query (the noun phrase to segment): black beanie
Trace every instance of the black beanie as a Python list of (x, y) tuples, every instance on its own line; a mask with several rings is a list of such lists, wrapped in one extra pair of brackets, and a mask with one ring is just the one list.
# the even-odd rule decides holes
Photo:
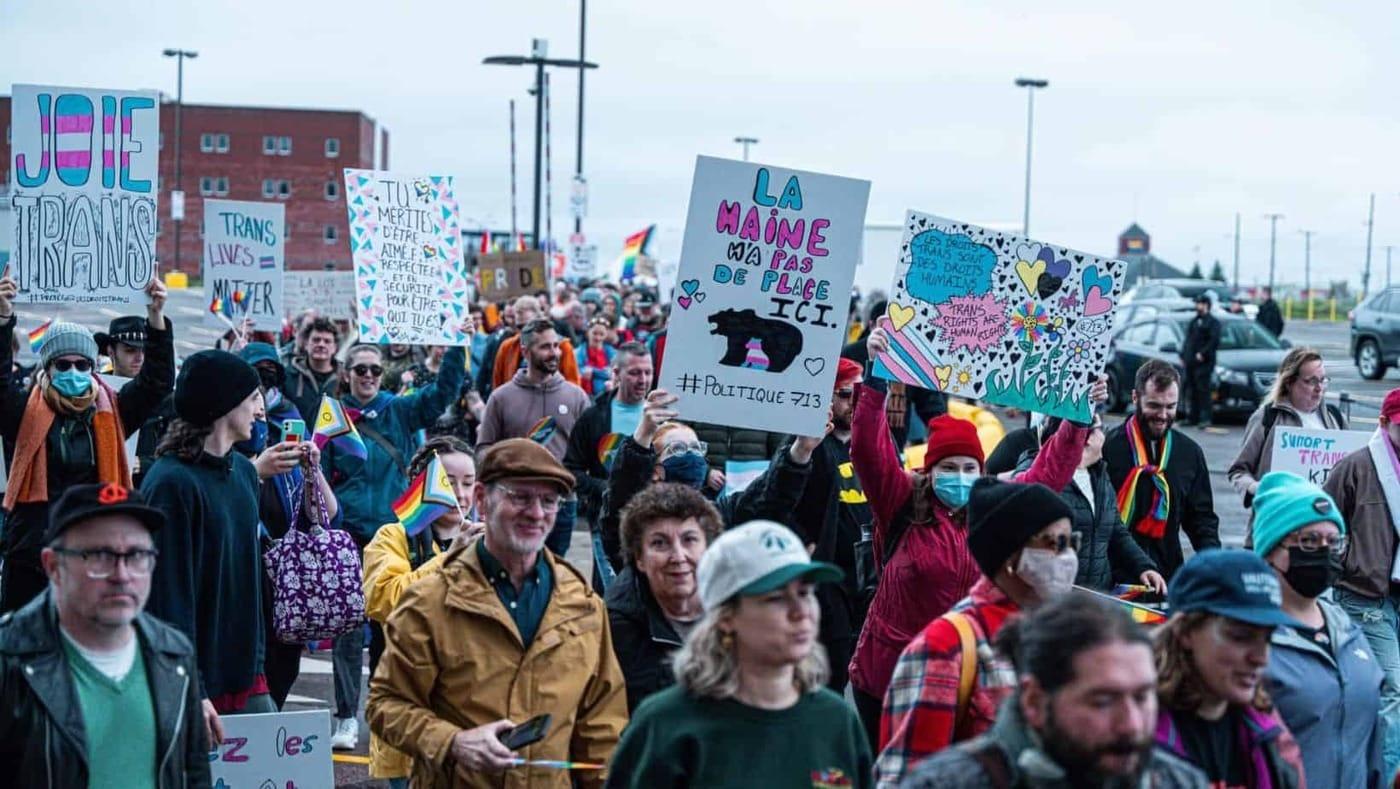
[(234, 354), (221, 350), (205, 350), (186, 357), (177, 377), (174, 395), (174, 404), (177, 415), (183, 420), (198, 427), (206, 427), (233, 410), (259, 386), (261, 380), (253, 367)]
[(992, 579), (1009, 558), (1024, 546), (1030, 538), (1060, 518), (1072, 518), (1071, 510), (1061, 497), (1044, 485), (1010, 482), (984, 477), (974, 482), (966, 509), (968, 522), (968, 547), (983, 574)]

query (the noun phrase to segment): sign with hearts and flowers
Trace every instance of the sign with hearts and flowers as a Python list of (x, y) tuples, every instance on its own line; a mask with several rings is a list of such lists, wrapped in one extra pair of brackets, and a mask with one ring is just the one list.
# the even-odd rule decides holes
[(701, 156), (697, 161), (669, 319), (666, 353), (659, 385), (679, 398), (677, 407), (683, 419), (799, 435), (822, 436), (827, 424), (839, 353), (845, 338), (851, 290), (860, 248), (870, 182), (837, 176)]
[(1107, 362), (1114, 309), (1121, 294), (1126, 263), (912, 210), (908, 213), (888, 311), (876, 322), (890, 337), (890, 351), (875, 356), (873, 374), (914, 386), (1087, 422), (1093, 412), (1088, 393)]

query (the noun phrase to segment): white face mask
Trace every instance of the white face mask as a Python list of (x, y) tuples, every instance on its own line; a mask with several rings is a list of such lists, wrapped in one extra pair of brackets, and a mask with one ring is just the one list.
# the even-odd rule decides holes
[(1037, 592), (1042, 601), (1047, 601), (1071, 591), (1078, 568), (1077, 554), (1072, 549), (1059, 553), (1050, 550), (1030, 548), (1023, 548), (1016, 570), (1017, 575)]

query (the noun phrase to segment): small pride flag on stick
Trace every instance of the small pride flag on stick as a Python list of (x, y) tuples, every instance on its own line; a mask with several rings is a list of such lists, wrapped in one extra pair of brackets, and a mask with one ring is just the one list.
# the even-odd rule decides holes
[(313, 432), (313, 442), (319, 449), (323, 449), (327, 443), (334, 443), (336, 447), (355, 457), (365, 458), (367, 454), (365, 445), (349, 414), (340, 402), (323, 394)]
[(460, 507), (453, 491), (445, 468), (435, 453), (428, 465), (411, 483), (403, 495), (393, 503), (392, 508), (409, 537), (415, 536), (439, 517), (454, 508), (461, 512)]
[(49, 329), (55, 320), (52, 318), (28, 333), (28, 339), (31, 351), (36, 354), (38, 354)]

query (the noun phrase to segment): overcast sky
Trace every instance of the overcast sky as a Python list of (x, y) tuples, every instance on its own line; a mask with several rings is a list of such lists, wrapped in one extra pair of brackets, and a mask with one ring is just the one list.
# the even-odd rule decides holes
[[(623, 236), (654, 221), (661, 227), (657, 253), (677, 255), (696, 153), (739, 157), (736, 134), (758, 137), (754, 160), (872, 180), (868, 223), (898, 222), (906, 208), (1019, 229), (1025, 164), (1026, 96), (1011, 83), (1020, 74), (1051, 81), (1036, 99), (1031, 236), (1101, 254), (1113, 254), (1116, 235), (1135, 219), (1152, 235), (1156, 254), (1186, 270), (1198, 252), (1205, 270), (1218, 257), (1230, 272), (1234, 214), (1242, 214), (1241, 282), (1267, 277), (1270, 211), (1287, 215), (1278, 225), (1278, 279), (1302, 281), (1304, 228), (1314, 230), (1314, 282), (1345, 275), (1358, 285), (1365, 249), (1367, 195), (1376, 192), (1375, 284), (1385, 282), (1384, 244), (1400, 244), (1399, 2), (1371, 2), (932, 2), (720, 0), (705, 2), (594, 1), (589, 8), (587, 57), (602, 64), (586, 81), (585, 171), (593, 188), (586, 231), (606, 262), (618, 254)], [(510, 225), (507, 102), (515, 97), (520, 141), (520, 222), (528, 226), (533, 112), (527, 70), (480, 65), (486, 55), (528, 53), (531, 37), (547, 38), (552, 57), (577, 56), (578, 2), (231, 0), (0, 0), (0, 85), (24, 82), (127, 88), (175, 89), (175, 63), (159, 55), (164, 46), (196, 49), (200, 58), (187, 64), (185, 96), (189, 102), (359, 109), (390, 129), (392, 169), (454, 174), (466, 224)], [(574, 167), (577, 76), (561, 70), (554, 79), (553, 212), (556, 237), (567, 239), (569, 177)], [(866, 247), (871, 268), (857, 277), (868, 286), (885, 286), (895, 244), (889, 232), (871, 234)]]

